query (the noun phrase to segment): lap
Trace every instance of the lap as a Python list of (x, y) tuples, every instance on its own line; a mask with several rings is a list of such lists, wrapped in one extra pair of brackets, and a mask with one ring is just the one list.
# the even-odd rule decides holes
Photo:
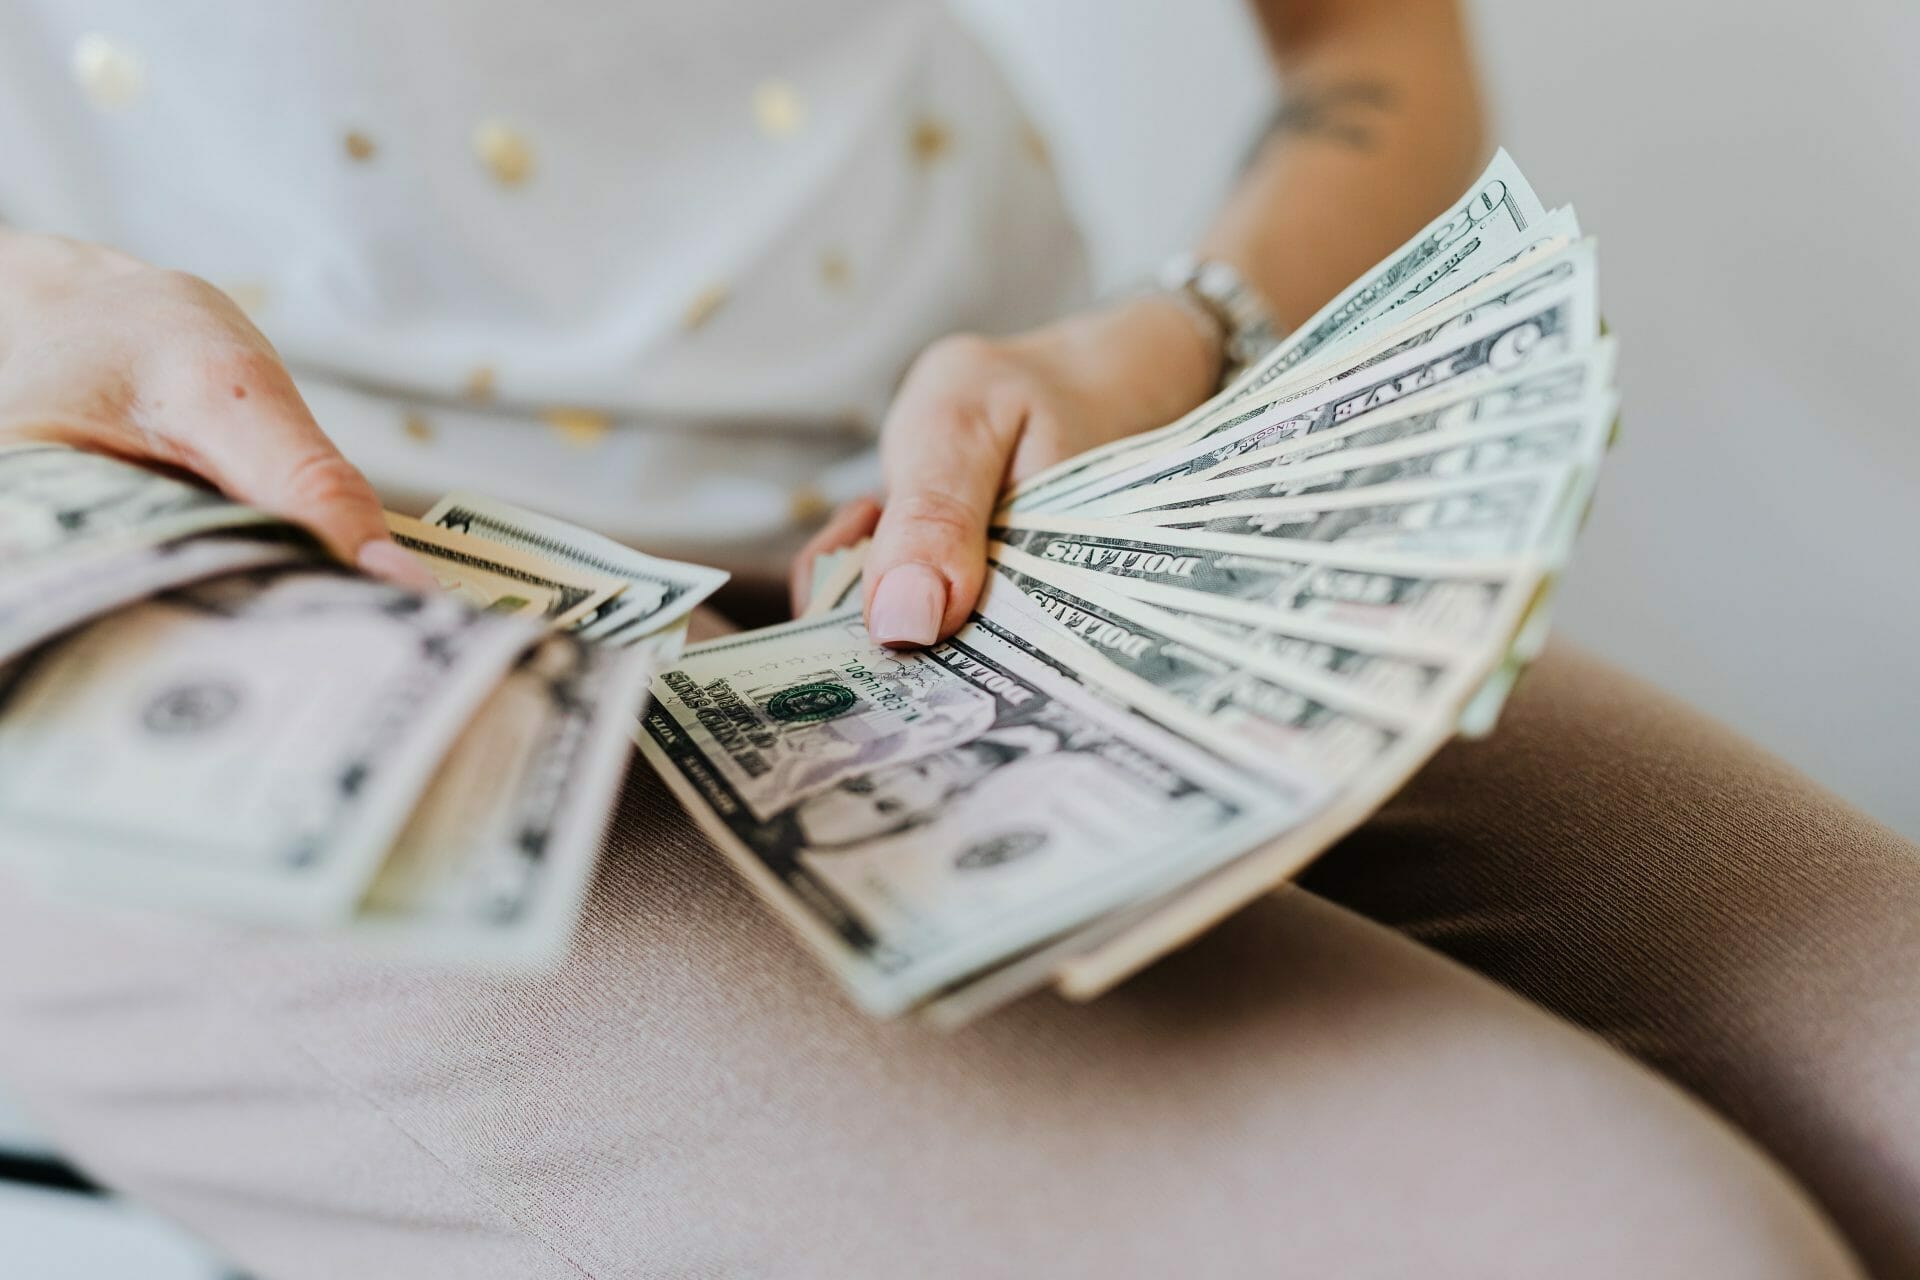
[(487, 979), (389, 968), (329, 945), (95, 916), (0, 892), (0, 1070), (91, 1170), (202, 1230), (264, 1276), (805, 1274), (1178, 1273), (1202, 1258), (1221, 1274), (1779, 1276), (1847, 1274), (1831, 1238), (1800, 1194), (1741, 1138), (1664, 1083), (1557, 1020), (1382, 928), (1302, 891), (1276, 895), (1092, 1006), (1034, 998), (952, 1038), (856, 1015), (698, 837), (651, 778), (635, 772), (576, 946), (563, 970), (535, 979)]
[(1392, 804), (1309, 871), (1305, 885), (1458, 960), (1628, 1050), (1705, 1099), (1764, 1144), (1819, 1197), (1857, 1246), (1885, 1274), (1920, 1274), (1920, 1076), (1920, 850), (1705, 717), (1566, 645), (1556, 644), (1525, 678), (1491, 739), (1448, 747)]

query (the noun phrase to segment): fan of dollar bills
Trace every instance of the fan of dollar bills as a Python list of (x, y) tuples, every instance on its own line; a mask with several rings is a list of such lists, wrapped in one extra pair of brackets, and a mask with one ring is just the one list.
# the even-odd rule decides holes
[(0, 450), (0, 763), (0, 859), (61, 892), (146, 907), (212, 913), (259, 923), (332, 927), (439, 960), (512, 966), (551, 962), (569, 937), (631, 749), (631, 730), (652, 674), (680, 653), (689, 611), (726, 579), (721, 571), (649, 557), (575, 527), (485, 499), (453, 494), (418, 521), (390, 516), (397, 540), (423, 557), (445, 593), (417, 594), (334, 569), (300, 530), (188, 484), (111, 459), (50, 444)]
[(994, 518), (987, 593), (959, 634), (925, 652), (893, 652), (871, 644), (859, 618), (860, 549), (821, 558), (808, 618), (694, 648), (657, 682), (639, 744), (710, 834), (816, 950), (864, 1008), (884, 1016), (922, 1005), (935, 1022), (958, 1022), (1040, 984), (1090, 996), (1284, 880), (1376, 808), (1455, 732), (1485, 733), (1523, 664), (1540, 650), (1552, 586), (1569, 553), (1615, 422), (1612, 345), (1598, 319), (1594, 249), (1569, 209), (1547, 211), (1503, 151), (1467, 196), (1302, 326), (1216, 399), (1175, 424), (1075, 458), (1020, 485)]
[(1286, 879), (1374, 809), (1455, 732), (1484, 733), (1544, 636), (1548, 609), (1615, 424), (1612, 345), (1599, 324), (1594, 250), (1568, 209), (1546, 211), (1503, 151), (1466, 197), (1294, 332), (1222, 394), (1179, 422), (1057, 465), (1013, 491), (993, 521), (988, 590), (960, 633), (924, 652), (873, 645), (857, 608), (863, 547), (819, 558), (807, 617), (682, 651), (688, 614), (726, 575), (645, 555), (552, 518), (456, 493), (417, 520), (390, 517), (396, 539), (424, 558), (445, 592), (416, 594), (334, 568), (299, 529), (189, 484), (105, 457), (39, 443), (0, 450), (0, 860), (62, 892), (119, 903), (341, 930), (439, 959), (514, 965), (552, 961), (570, 935), (633, 739), (715, 841), (869, 1010), (953, 1025), (1044, 984), (1089, 997)]

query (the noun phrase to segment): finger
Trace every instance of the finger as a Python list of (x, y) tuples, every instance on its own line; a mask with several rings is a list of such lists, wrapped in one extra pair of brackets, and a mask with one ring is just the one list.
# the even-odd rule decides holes
[(984, 576), (986, 530), (1025, 411), (1011, 421), (995, 423), (983, 405), (932, 411), (918, 421), (904, 418), (893, 436), (883, 441), (888, 485), (884, 509), (874, 533), (865, 568), (867, 627), (876, 642), (895, 647), (930, 644), (958, 629), (975, 605)]
[(881, 513), (880, 503), (870, 497), (860, 497), (842, 505), (798, 552), (790, 569), (790, 594), (793, 611), (796, 616), (806, 608), (810, 596), (812, 567), (819, 556), (850, 546), (871, 535)]
[(220, 362), (201, 399), (202, 416), (191, 431), (170, 432), (195, 452), (195, 467), (231, 496), (307, 527), (334, 556), (376, 576), (416, 589), (431, 590), (435, 585), (424, 564), (394, 543), (386, 525), (381, 503), (366, 478), (343, 457), (314, 420), (276, 358), (249, 351)]

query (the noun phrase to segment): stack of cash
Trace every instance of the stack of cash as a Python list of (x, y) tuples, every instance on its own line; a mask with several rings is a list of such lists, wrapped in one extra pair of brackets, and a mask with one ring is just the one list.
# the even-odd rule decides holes
[(652, 675), (679, 655), (689, 612), (726, 578), (717, 570), (652, 558), (563, 523), (485, 499), (453, 494), (419, 520), (389, 517), (397, 540), (421, 556), (445, 592), (413, 593), (332, 567), (302, 532), (263, 513), (134, 465), (50, 444), (0, 450), (0, 860), (61, 892), (141, 907), (217, 914), (262, 924), (330, 927), (439, 960), (511, 966), (549, 963), (568, 940), (631, 749), (631, 729)]
[(1219, 397), (1179, 422), (1057, 465), (1013, 490), (993, 522), (987, 592), (959, 634), (923, 653), (878, 648), (860, 625), (858, 550), (818, 564), (808, 618), (695, 648), (657, 680), (641, 747), (714, 838), (868, 1010), (885, 1016), (924, 1005), (933, 1021), (956, 1022), (1042, 983), (1088, 997), (1287, 878), (1375, 809), (1455, 732), (1486, 732), (1520, 669), (1542, 645), (1547, 608), (1614, 429), (1613, 351), (1598, 318), (1594, 247), (1568, 209), (1546, 210), (1504, 152), (1462, 200), (1290, 335)]

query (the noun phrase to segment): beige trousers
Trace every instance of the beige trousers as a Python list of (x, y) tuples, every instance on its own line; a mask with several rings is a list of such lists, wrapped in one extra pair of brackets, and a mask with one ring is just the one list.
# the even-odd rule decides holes
[(859, 1017), (702, 841), (643, 769), (632, 776), (577, 945), (562, 972), (528, 981), (395, 969), (323, 943), (96, 915), (0, 889), (0, 1074), (88, 1171), (197, 1229), (264, 1280), (351, 1277), (951, 1276), (1582, 1277), (1812, 1277), (1920, 1275), (1920, 854), (1768, 759), (1640, 685), (1560, 647), (1528, 678), (1492, 741), (1449, 749), (1390, 810), (1320, 863), (1305, 889), (1275, 895), (1091, 1006), (1037, 996), (952, 1038)]

